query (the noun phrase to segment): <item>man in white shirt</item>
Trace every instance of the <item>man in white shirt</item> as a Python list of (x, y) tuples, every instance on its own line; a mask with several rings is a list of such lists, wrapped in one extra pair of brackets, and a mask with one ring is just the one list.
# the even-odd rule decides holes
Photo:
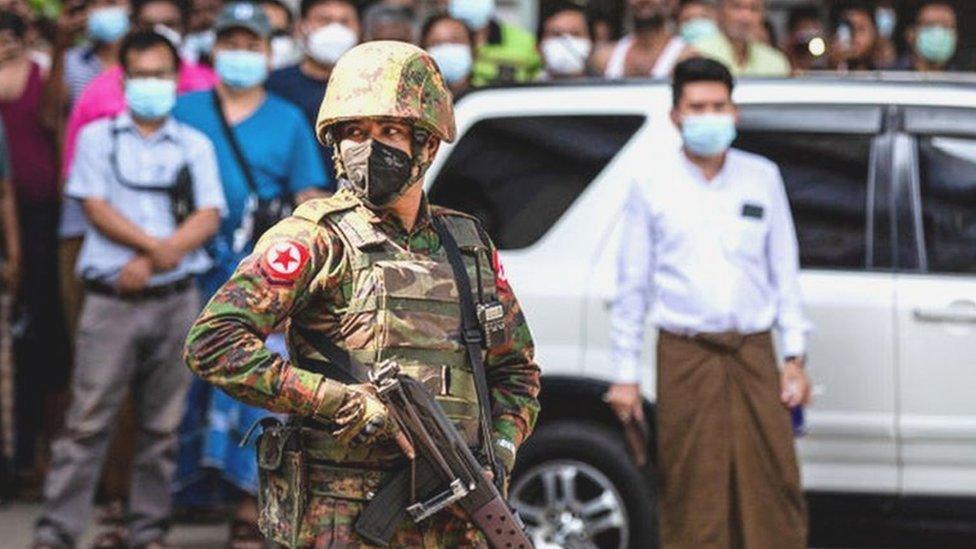
[[(681, 130), (684, 146), (653, 175), (636, 181), (627, 205), (618, 269), (618, 292), (611, 317), (617, 379), (606, 399), (624, 422), (642, 414), (638, 369), (647, 313), (658, 330), (656, 407), (662, 547), (751, 547), (806, 548), (807, 520), (793, 443), (789, 409), (807, 403), (811, 387), (802, 365), (808, 324), (802, 312), (798, 279), (798, 244), (779, 168), (767, 159), (729, 148), (736, 135), (738, 112), (731, 99), (733, 81), (727, 67), (715, 61), (698, 58), (679, 63), (674, 72), (672, 121)], [(785, 364), (779, 372), (771, 332), (775, 327), (780, 333)]]

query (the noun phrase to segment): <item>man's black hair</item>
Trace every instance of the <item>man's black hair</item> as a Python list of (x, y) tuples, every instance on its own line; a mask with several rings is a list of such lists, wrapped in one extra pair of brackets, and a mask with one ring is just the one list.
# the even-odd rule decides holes
[(474, 31), (471, 29), (462, 21), (453, 17), (446, 13), (438, 13), (427, 18), (421, 26), (420, 39), (420, 43), (421, 47), (426, 47), (427, 37), (435, 25), (444, 20), (453, 20), (458, 22), (464, 26), (468, 36), (469, 42), (472, 47), (475, 45), (476, 40)]
[(142, 10), (146, 5), (157, 2), (163, 2), (172, 4), (178, 9), (181, 21), (185, 26), (189, 16), (189, 11), (188, 0), (132, 0), (131, 16), (132, 20), (137, 21)]
[(120, 64), (124, 72), (128, 72), (129, 54), (132, 52), (142, 52), (161, 45), (165, 47), (171, 54), (174, 64), (174, 70), (179, 70), (181, 61), (178, 53), (174, 45), (167, 38), (155, 31), (151, 30), (140, 30), (128, 34), (121, 42), (118, 55)]
[(361, 18), (361, 12), (358, 4), (353, 0), (302, 0), (300, 6), (300, 17), (305, 18), (310, 10), (317, 5), (331, 2), (335, 2), (345, 4), (352, 8), (356, 12), (357, 18)]
[(789, 10), (787, 24), (787, 32), (792, 33), (798, 28), (800, 24), (806, 21), (813, 20), (821, 22), (821, 13), (819, 8), (814, 5), (795, 6)]
[(548, 7), (539, 19), (539, 23), (537, 29), (537, 40), (541, 40), (543, 35), (545, 22), (556, 14), (566, 11), (570, 11), (578, 13), (583, 17), (589, 36), (592, 39), (594, 33), (593, 24), (590, 16), (586, 9), (577, 3), (567, 0), (563, 0), (546, 6)]
[(0, 31), (11, 31), (18, 40), (23, 40), (26, 33), (27, 27), (26, 23), (22, 17), (12, 12), (4, 11), (0, 13)]
[(876, 27), (874, 16), (874, 7), (869, 3), (862, 0), (849, 0), (844, 2), (840, 2), (834, 5), (831, 10), (831, 27), (836, 28), (842, 22), (841, 17), (846, 13), (852, 11), (858, 11), (867, 15), (870, 20), (872, 25)]
[(256, 3), (261, 6), (268, 5), (272, 5), (277, 7), (283, 10), (286, 14), (286, 19), (288, 27), (291, 28), (294, 24), (294, 15), (291, 9), (281, 0), (257, 0)]
[(730, 96), (734, 88), (734, 79), (728, 68), (724, 64), (708, 58), (694, 57), (681, 62), (675, 66), (672, 79), (672, 89), (673, 105), (677, 106), (685, 87), (689, 84), (699, 82), (717, 82), (725, 85), (728, 89)]

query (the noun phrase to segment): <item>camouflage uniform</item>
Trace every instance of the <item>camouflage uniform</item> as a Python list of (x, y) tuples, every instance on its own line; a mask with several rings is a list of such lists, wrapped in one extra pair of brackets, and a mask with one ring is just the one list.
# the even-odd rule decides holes
[[(350, 397), (345, 385), (300, 366), (311, 362), (334, 368), (299, 336), (303, 329), (323, 333), (367, 366), (395, 357), (405, 372), (424, 382), (472, 446), (478, 442), (478, 403), (469, 361), (460, 340), (460, 309), (457, 286), (433, 221), (439, 217), (460, 246), (474, 295), (477, 302), (498, 301), (504, 312), (497, 338), (483, 353), (491, 400), (494, 449), (510, 472), (516, 449), (533, 429), (538, 411), (539, 370), (533, 359), (533, 343), (519, 305), (499, 265), (495, 249), (472, 217), (422, 202), (414, 227), (408, 232), (394, 215), (371, 210), (348, 188), (331, 198), (311, 201), (266, 233), (229, 281), (214, 296), (189, 334), (186, 355), (190, 369), (240, 400), (304, 420), (291, 422), (302, 451), (287, 450), (288, 436), (282, 436), (279, 451), (262, 453), (261, 527), (265, 533), (280, 543), (304, 547), (369, 547), (350, 528), (360, 510), (391, 471), (405, 462), (397, 446), (388, 440), (353, 448), (338, 443), (327, 426)], [(483, 547), (486, 541), (471, 524), (445, 511), (420, 524), (404, 521), (390, 544), (411, 547)], [(289, 320), (288, 341), (293, 363), (267, 350), (264, 337)], [(453, 117), (449, 127), (426, 126), (440, 136), (453, 138)], [(407, 82), (424, 83), (411, 73), (411, 63), (402, 63)], [(409, 52), (427, 65), (430, 58)], [(396, 101), (404, 102), (402, 88)]]

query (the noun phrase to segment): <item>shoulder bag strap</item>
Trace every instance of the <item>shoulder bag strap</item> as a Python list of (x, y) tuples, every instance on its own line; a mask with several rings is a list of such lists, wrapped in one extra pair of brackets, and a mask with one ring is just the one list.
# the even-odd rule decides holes
[(258, 187), (256, 181), (249, 165), (245, 159), (239, 144), (229, 123), (223, 110), (222, 103), (216, 90), (212, 91), (213, 102), (222, 126), (223, 132), (225, 137), (244, 176), (244, 178), (252, 194), (258, 196)]

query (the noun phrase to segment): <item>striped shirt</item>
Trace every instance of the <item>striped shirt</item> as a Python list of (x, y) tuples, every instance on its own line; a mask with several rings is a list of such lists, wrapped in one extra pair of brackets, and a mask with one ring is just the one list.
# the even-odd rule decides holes
[(64, 64), (64, 83), (68, 92), (69, 107), (75, 103), (89, 83), (105, 69), (91, 44), (85, 43), (70, 49), (65, 53)]

